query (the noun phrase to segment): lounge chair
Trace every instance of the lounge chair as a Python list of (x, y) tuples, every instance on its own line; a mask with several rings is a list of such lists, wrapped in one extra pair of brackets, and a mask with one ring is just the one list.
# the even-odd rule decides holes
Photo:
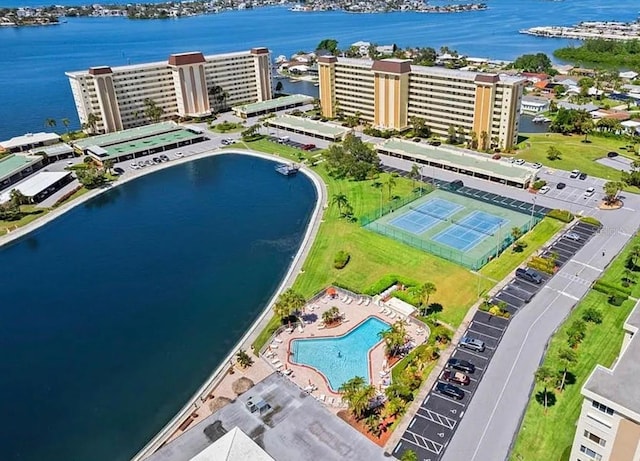
[(279, 345), (278, 344), (274, 342), (275, 343), (273, 343), (269, 346), (273, 349), (278, 349)]
[(368, 297), (364, 303), (365, 306), (369, 306), (371, 302), (371, 299), (369, 298)]
[(396, 313), (395, 315), (395, 313), (391, 311), (388, 315), (391, 319), (395, 318)]
[(275, 365), (279, 363), (281, 363), (281, 362), (279, 358), (275, 358), (271, 360), (271, 363)]
[(379, 311), (377, 312), (381, 313), (385, 313), (386, 309), (385, 307), (380, 307)]
[(353, 298), (349, 297), (346, 301), (346, 304), (349, 305), (353, 302)]
[(328, 402), (328, 403), (330, 406), (334, 406), (335, 402), (336, 402), (335, 398), (331, 397)]
[(274, 338), (274, 341), (277, 343), (281, 343), (279, 344), (283, 343), (283, 340), (282, 340), (278, 338)]
[(318, 329), (324, 329), (326, 326), (322, 323), (318, 325)]
[(360, 296), (357, 302), (357, 305), (362, 305), (362, 304), (364, 301), (365, 300), (361, 297)]
[(301, 324), (298, 324), (298, 330), (301, 334), (302, 332), (303, 334), (304, 330)]
[(288, 376), (292, 374), (293, 372), (293, 370), (291, 369), (287, 369), (283, 371), (283, 374)]
[(326, 400), (326, 395), (324, 394), (320, 394), (317, 399), (319, 400), (317, 401), (325, 402)]

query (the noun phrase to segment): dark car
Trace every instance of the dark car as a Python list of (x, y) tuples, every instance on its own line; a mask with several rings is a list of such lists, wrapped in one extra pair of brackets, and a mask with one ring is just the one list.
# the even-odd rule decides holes
[(453, 180), (449, 185), (450, 189), (455, 190), (457, 190), (463, 187), (464, 187), (464, 185), (463, 181), (459, 180)]
[(501, 159), (501, 155), (497, 153), (493, 155), (492, 158), (492, 159), (496, 160), (500, 160)]
[(542, 282), (542, 278), (539, 273), (532, 269), (528, 268), (518, 268), (515, 273), (516, 277), (517, 277), (532, 283), (539, 284)]
[(579, 176), (580, 181), (581, 180), (585, 180), (587, 178), (587, 174), (583, 172), (581, 172)]
[(120, 175), (125, 173), (125, 170), (119, 167), (115, 167), (113, 170), (113, 171), (116, 175)]
[(607, 157), (612, 158), (617, 157), (619, 154), (618, 153), (614, 151), (611, 151), (607, 153)]
[(441, 144), (441, 142), (440, 141), (432, 140), (434, 141), (430, 141), (429, 144), (433, 146), (440, 146)]
[(483, 352), (485, 349), (485, 343), (479, 339), (468, 336), (464, 336), (460, 342), (460, 346), (465, 348), (479, 352)]
[(561, 182), (559, 183), (557, 183), (556, 188), (559, 189), (564, 189), (566, 186), (566, 184)]
[(442, 380), (453, 382), (462, 385), (468, 385), (470, 382), (470, 378), (465, 374), (458, 371), (450, 370), (445, 370), (442, 376)]
[(302, 145), (301, 149), (306, 151), (315, 149), (316, 147), (316, 145), (314, 144), (306, 144)]
[(421, 143), (421, 138), (417, 137), (415, 137), (414, 139), (413, 137), (413, 142), (419, 143), (420, 141)]
[(442, 394), (460, 400), (464, 397), (464, 392), (459, 388), (451, 384), (440, 382), (436, 384), (436, 390)]
[(452, 358), (448, 360), (446, 367), (450, 369), (455, 369), (469, 373), (474, 373), (475, 369), (475, 365), (468, 361), (460, 359)]

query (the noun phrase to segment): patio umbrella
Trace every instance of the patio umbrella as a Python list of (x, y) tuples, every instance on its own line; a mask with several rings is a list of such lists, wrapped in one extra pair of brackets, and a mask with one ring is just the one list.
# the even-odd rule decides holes
[(252, 387), (254, 386), (254, 382), (250, 379), (245, 377), (241, 377), (232, 383), (232, 389), (235, 394), (240, 395), (248, 391)]
[(212, 413), (214, 413), (218, 411), (227, 405), (233, 402), (234, 401), (226, 397), (215, 397), (208, 405)]
[(326, 291), (327, 295), (331, 296), (335, 296), (337, 294), (337, 290), (333, 287), (329, 287)]

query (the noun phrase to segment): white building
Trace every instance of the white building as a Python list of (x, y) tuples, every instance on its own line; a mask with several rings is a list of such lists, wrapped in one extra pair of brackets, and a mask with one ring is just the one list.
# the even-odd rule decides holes
[(537, 114), (543, 112), (548, 111), (550, 106), (550, 101), (547, 99), (527, 96), (523, 96), (521, 104), (521, 113)]
[(207, 56), (199, 52), (172, 54), (167, 61), (116, 67), (93, 67), (86, 71), (67, 72), (80, 121), (88, 125), (90, 113), (97, 118), (96, 131), (103, 133), (112, 132), (143, 125), (153, 120), (144, 113), (149, 100), (162, 110), (162, 119), (172, 119), (180, 117), (201, 117), (236, 105), (272, 99), (270, 53), (267, 48), (254, 48), (248, 51)]

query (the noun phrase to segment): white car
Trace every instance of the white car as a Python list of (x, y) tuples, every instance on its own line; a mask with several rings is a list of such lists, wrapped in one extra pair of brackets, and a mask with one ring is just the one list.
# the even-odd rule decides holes
[(589, 188), (585, 190), (584, 195), (585, 198), (593, 196), (595, 192), (595, 190), (593, 187), (589, 187)]
[(545, 194), (550, 190), (550, 186), (546, 185), (542, 187), (541, 187), (539, 191), (537, 192), (540, 194)]
[(542, 168), (542, 164), (537, 162), (535, 163), (533, 163), (532, 166), (533, 168), (538, 169)]
[(182, 152), (178, 152), (174, 154), (176, 155), (175, 156), (178, 158), (182, 158), (184, 156)]
[(579, 177), (580, 173), (580, 171), (576, 169), (573, 169), (570, 174), (570, 178), (574, 179)]
[(525, 162), (525, 160), (523, 159), (517, 159), (515, 162), (516, 165), (523, 165)]

